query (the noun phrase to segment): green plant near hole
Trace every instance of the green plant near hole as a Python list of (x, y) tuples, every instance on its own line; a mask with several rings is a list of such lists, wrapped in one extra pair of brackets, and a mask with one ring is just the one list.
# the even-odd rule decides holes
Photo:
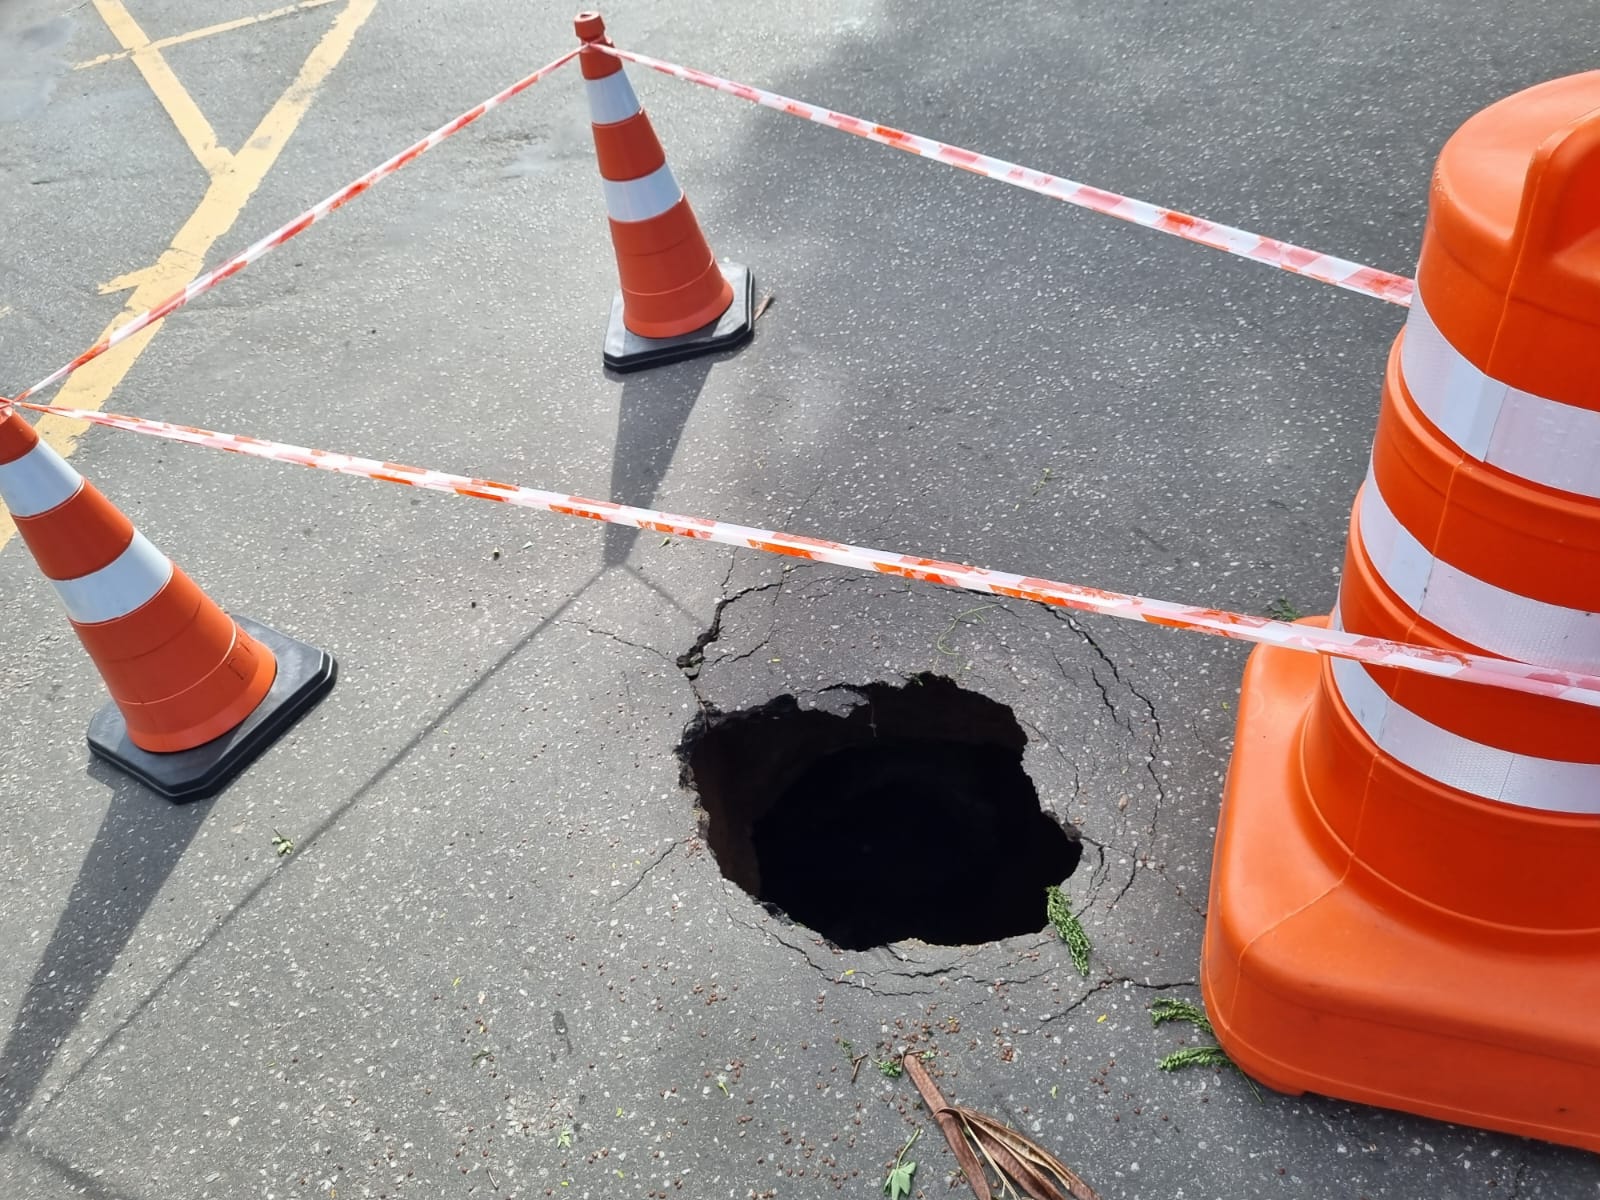
[[(1030, 500), (1038, 495), (1043, 488), (1053, 477), (1053, 468), (1046, 467), (1037, 481), (1033, 485), (1026, 498)], [(1020, 509), (1022, 502), (1020, 500), (1014, 504), (1014, 512)]]
[(894, 1057), (878, 1060), (875, 1064), (878, 1070), (887, 1078), (899, 1078), (903, 1073), (903, 1067), (900, 1061)]
[(1150, 1007), (1153, 1025), (1157, 1027), (1165, 1023), (1179, 1021), (1193, 1024), (1210, 1036), (1215, 1037), (1214, 1030), (1205, 1011), (1198, 1005), (1184, 999), (1163, 997), (1154, 1001)]
[(570, 1126), (561, 1130), (558, 1135), (556, 1141), (557, 1148), (565, 1149), (572, 1148), (574, 1132)]
[(1305, 615), (1292, 603), (1287, 598), (1279, 596), (1268, 608), (1267, 613), (1272, 619), (1287, 622), (1293, 622), (1299, 620)]
[(1068, 948), (1073, 963), (1083, 977), (1088, 977), (1091, 943), (1078, 918), (1072, 911), (1066, 898), (1058, 886), (1048, 885), (1045, 890), (1048, 919)]
[[(1200, 1045), (1181, 1048), (1159, 1059), (1158, 1068), (1170, 1072), (1192, 1067), (1230, 1067), (1237, 1071), (1250, 1087), (1259, 1103), (1263, 1098), (1254, 1081), (1244, 1074), (1219, 1045)], [(1191, 1024), (1208, 1036), (1215, 1038), (1215, 1031), (1203, 1007), (1181, 998), (1162, 997), (1153, 1002), (1150, 1008), (1153, 1025), (1157, 1027), (1168, 1022), (1183, 1022)]]
[(982, 625), (983, 620), (980, 614), (988, 610), (1000, 607), (997, 603), (986, 603), (968, 609), (956, 615), (936, 640), (935, 647), (937, 652), (948, 657), (960, 657), (960, 652), (946, 644), (946, 639), (963, 624)]
[(1190, 1067), (1216, 1067), (1233, 1065), (1230, 1059), (1220, 1046), (1210, 1045), (1183, 1047), (1163, 1057), (1158, 1064), (1161, 1070), (1171, 1072)]
[(921, 1129), (917, 1128), (899, 1152), (883, 1186), (883, 1191), (893, 1200), (900, 1200), (910, 1194), (917, 1165), (915, 1161), (907, 1160), (905, 1156), (920, 1137)]
[(292, 839), (281, 834), (278, 830), (274, 829), (273, 833), (272, 844), (277, 855), (283, 857), (291, 855), (295, 849), (295, 844)]

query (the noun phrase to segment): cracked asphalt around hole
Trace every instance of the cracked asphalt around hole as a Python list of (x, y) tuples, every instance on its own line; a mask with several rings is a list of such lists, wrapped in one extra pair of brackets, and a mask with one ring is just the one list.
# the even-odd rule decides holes
[[(993, 1113), (1052, 1148), (1108, 1199), (1600, 1197), (1600, 1171), (1581, 1153), (1319, 1098), (1256, 1094), (1231, 1071), (1155, 1069), (1193, 1031), (1149, 1023), (1153, 997), (1194, 997), (1212, 844), (1245, 649), (1223, 642), (382, 486), (94, 430), (72, 460), (218, 601), (335, 653), (342, 675), (333, 694), (217, 800), (176, 809), (88, 760), (81, 736), (104, 690), (23, 547), (0, 548), (0, 812), (8, 831), (0, 928), (0, 1195), (32, 1198), (870, 1196), (915, 1126), (918, 1195), (945, 1196), (954, 1163), (907, 1082), (852, 1059), (924, 1047), (947, 1097)], [(634, 80), (717, 253), (749, 263), (770, 306), (744, 350), (625, 378), (605, 375), (599, 349), (615, 279), (577, 73), (538, 86), (167, 322), (107, 399), (109, 409), (1222, 607), (1328, 609), (1400, 310), (1044, 200), (655, 76)], [(777, 6), (622, 2), (604, 11), (620, 44), (1396, 271), (1414, 269), (1433, 156), (1459, 122), (1502, 94), (1593, 65), (1588, 4), (1104, 4), (813, 1)], [(1066, 889), (1095, 947), (1087, 979), (1043, 920), (1039, 933), (981, 946), (837, 951), (724, 881), (701, 839), (673, 749), (701, 705), (730, 709), (929, 670), (1010, 706), (1030, 737), (1023, 761), (1046, 807), (1083, 831), (1085, 858)], [(159, 260), (207, 179), (130, 58), (71, 69), (120, 48), (96, 6), (57, 0), (0, 3), (1, 392), (18, 390), (92, 342), (126, 297), (100, 288)], [(570, 13), (502, 0), (379, 0), (209, 261), (215, 262), (570, 44)], [(163, 51), (225, 148), (234, 151), (350, 1), (337, 0)], [(151, 40), (193, 29), (193, 4), (124, 0)], [(276, 7), (229, 0), (204, 7), (217, 23)]]

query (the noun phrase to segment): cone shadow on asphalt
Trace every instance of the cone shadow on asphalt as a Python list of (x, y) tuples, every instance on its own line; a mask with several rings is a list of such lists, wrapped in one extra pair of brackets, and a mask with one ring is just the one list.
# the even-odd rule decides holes
[[(63, 1043), (76, 1028), (83, 1013), (196, 834), (214, 801), (208, 799), (176, 807), (102, 762), (90, 762), (88, 774), (112, 789), (111, 804), (85, 859), (52, 937), (27, 989), (18, 1016), (0, 1056), (0, 1144), (13, 1137)], [(587, 592), (605, 572), (596, 571), (536, 622), (297, 843), (296, 856), (304, 855), (325, 834)], [(279, 876), (270, 871), (229, 907), (100, 1040), (53, 1092), (58, 1095), (73, 1084), (162, 991)]]
[(57, 1177), (71, 1189), (72, 1194), (92, 1200), (139, 1200), (140, 1194), (129, 1191), (123, 1188), (113, 1191), (106, 1182), (74, 1166), (36, 1144), (24, 1143), (23, 1147), (31, 1158)]
[(104, 977), (110, 973), (138, 925), (182, 857), (211, 808), (211, 800), (175, 806), (113, 768), (92, 761), (87, 773), (110, 788), (108, 809), (81, 866), (61, 916), (26, 991), (11, 1032), (0, 1055), (0, 1138), (12, 1132), (37, 1092), (63, 1043), (72, 1035)]
[[(675, 451), (718, 356), (709, 356), (626, 376), (621, 391), (608, 500), (645, 507), (653, 505), (659, 488), (674, 459)], [(607, 568), (623, 566), (637, 541), (640, 530), (618, 525), (605, 526), (602, 564)]]

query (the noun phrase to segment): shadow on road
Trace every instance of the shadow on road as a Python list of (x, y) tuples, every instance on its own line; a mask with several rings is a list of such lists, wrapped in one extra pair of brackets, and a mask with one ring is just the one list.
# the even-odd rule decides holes
[[(625, 505), (652, 506), (694, 407), (719, 356), (712, 355), (626, 376), (621, 393), (608, 499)], [(602, 564), (607, 568), (623, 566), (637, 541), (639, 529), (607, 524), (604, 535)]]
[[(106, 975), (194, 837), (210, 808), (210, 800), (176, 807), (97, 762), (88, 772), (111, 788), (112, 799), (39, 966), (29, 984), (18, 1017), (0, 1057), (0, 1143), (12, 1136), (65, 1040), (71, 1035)], [(297, 855), (304, 854), (427, 739), (569, 609), (606, 571), (598, 570), (527, 631), (442, 708), (298, 844)], [(144, 996), (55, 1089), (56, 1095), (70, 1087), (147, 1007), (282, 873), (274, 870), (256, 882)]]
[(174, 805), (97, 762), (89, 767), (89, 774), (110, 787), (110, 805), (83, 862), (60, 919), (26, 991), (18, 1016), (0, 1057), (0, 1138), (10, 1133), (33, 1098), (61, 1046), (71, 1036), (94, 995), (210, 811), (211, 801)]

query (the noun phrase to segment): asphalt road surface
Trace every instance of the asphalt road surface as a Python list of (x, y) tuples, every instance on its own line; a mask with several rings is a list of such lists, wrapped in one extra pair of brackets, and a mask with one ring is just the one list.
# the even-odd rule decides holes
[[(1149, 1022), (1154, 997), (1194, 997), (1212, 837), (1245, 649), (1220, 641), (649, 536), (47, 421), (46, 435), (221, 603), (336, 653), (343, 673), (333, 694), (216, 801), (175, 808), (87, 759), (82, 731), (105, 693), (31, 558), (0, 524), (0, 821), (0, 1195), (22, 1198), (872, 1196), (915, 1126), (918, 1195), (944, 1196), (955, 1165), (904, 1081), (873, 1065), (908, 1044), (935, 1049), (946, 1095), (1006, 1118), (1072, 1163), (1107, 1199), (1600, 1197), (1591, 1155), (1313, 1097), (1258, 1096), (1232, 1071), (1155, 1069), (1194, 1032)], [(599, 347), (615, 279), (579, 78), (569, 67), (67, 385), (63, 401), (1221, 607), (1328, 609), (1400, 309), (973, 177), (651, 74), (633, 77), (717, 252), (750, 264), (771, 304), (744, 350), (627, 378), (604, 372)], [(939, 0), (746, 5), (714, 0), (609, 7), (619, 44), (1377, 266), (1413, 270), (1433, 157), (1460, 121), (1505, 93), (1593, 65), (1592, 3), (963, 3)], [(506, 0), (94, 0), (0, 0), (0, 392), (14, 393), (223, 257), (571, 44), (570, 12)], [(723, 878), (674, 751), (695, 714), (774, 701), (843, 712), (855, 686), (940, 673), (1009, 707), (1029, 737), (1022, 761), (1046, 810), (1083, 830), (1083, 864), (1065, 884), (1095, 947), (1087, 980), (1044, 929), (962, 948), (916, 942), (841, 952)], [(962, 844), (912, 820), (905, 842), (855, 868), (919, 890), (959, 875)]]

